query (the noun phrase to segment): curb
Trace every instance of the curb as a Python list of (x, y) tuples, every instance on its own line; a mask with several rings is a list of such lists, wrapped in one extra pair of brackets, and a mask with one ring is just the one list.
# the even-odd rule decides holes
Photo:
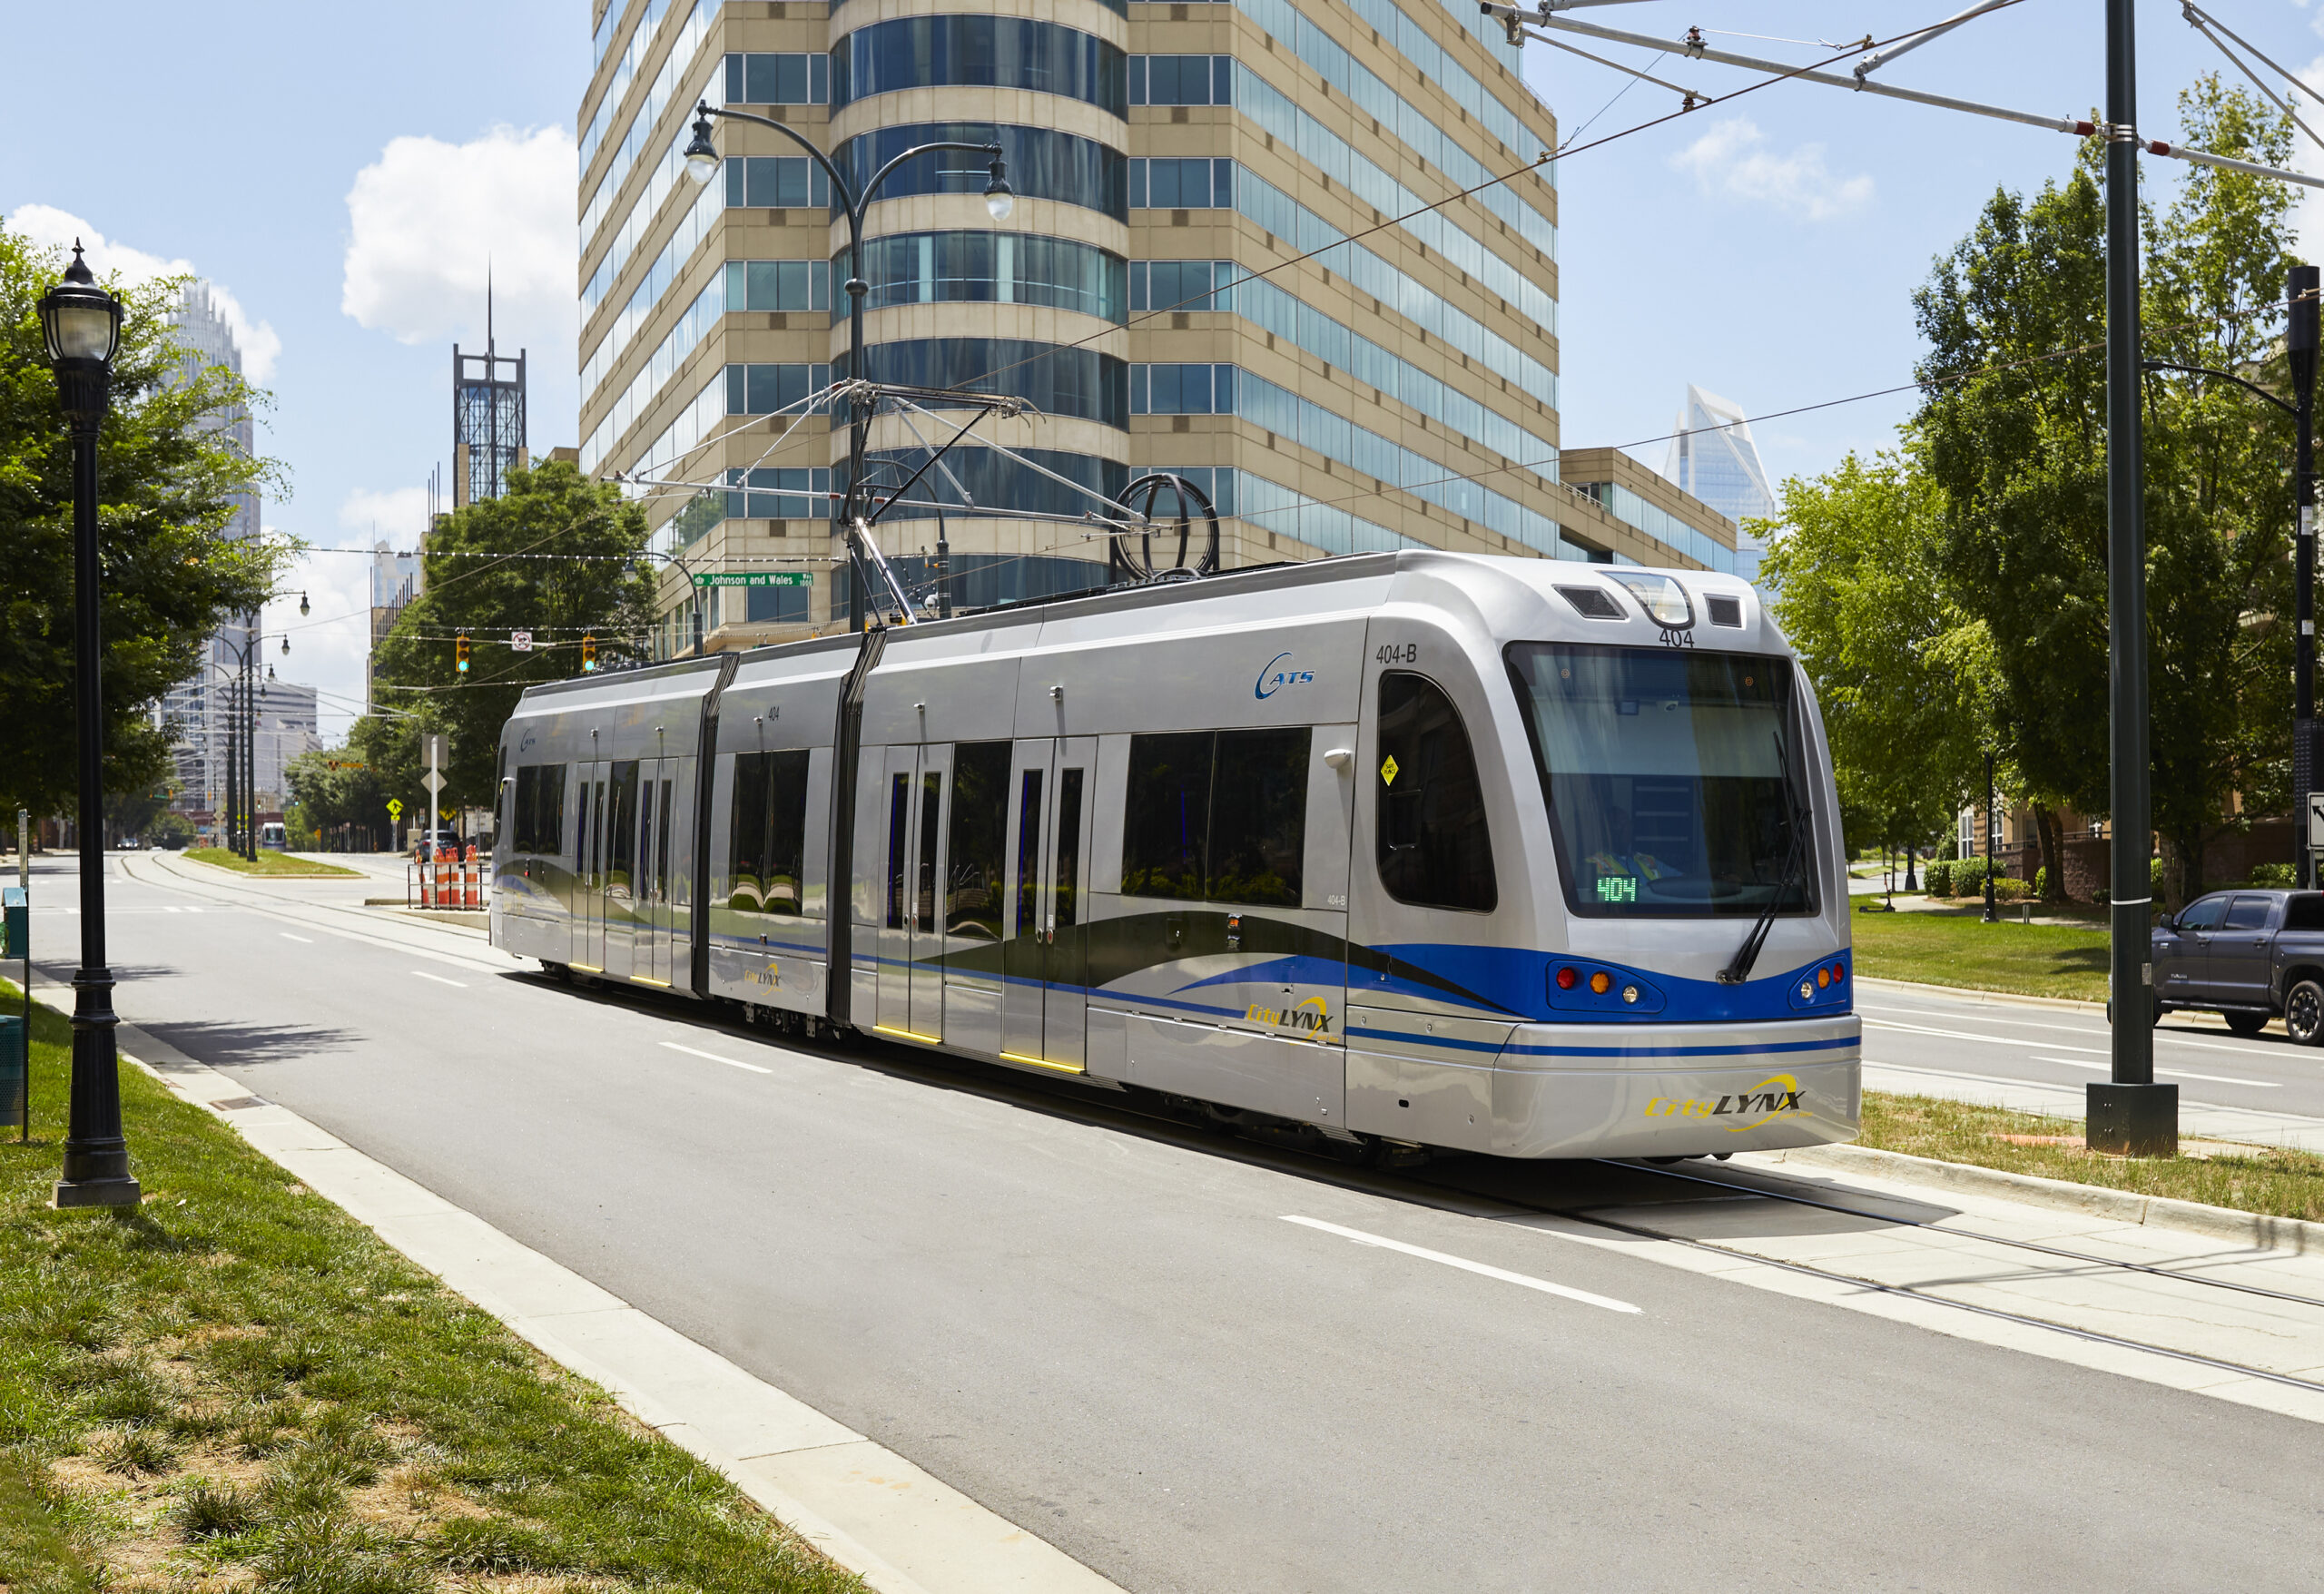
[(754, 1375), (291, 1112), (129, 1024), (119, 1037), (143, 1055), (121, 1058), (233, 1128), (244, 1142), (350, 1215), (398, 1252), (566, 1370), (597, 1384), (637, 1421), (718, 1471), (769, 1515), (881, 1594), (1125, 1594), (1118, 1585), (916, 1465)]
[(2103, 1014), (2104, 1004), (2069, 999), (2043, 998), (1965, 987), (1957, 987), (1899, 980), (1861, 974), (1856, 978), (1859, 985), (1887, 989), (1902, 993), (1923, 993), (1959, 999)]
[(1839, 1170), (1884, 1175), (1902, 1182), (1935, 1186), (2143, 1225), (2162, 1226), (2296, 1254), (2324, 1253), (2324, 1223), (2241, 1212), (2174, 1198), (2154, 1196), (1856, 1146), (1808, 1146), (1772, 1155), (1784, 1160)]

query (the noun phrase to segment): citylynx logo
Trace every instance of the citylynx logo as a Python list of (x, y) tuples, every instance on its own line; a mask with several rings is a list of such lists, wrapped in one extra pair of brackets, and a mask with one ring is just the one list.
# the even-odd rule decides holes
[(1255, 684), (1255, 698), (1265, 701), (1285, 687), (1312, 684), (1315, 679), (1314, 672), (1277, 668), (1292, 656), (1288, 652), (1277, 654), (1263, 667)]
[(1691, 1118), (1742, 1117), (1749, 1120), (1726, 1125), (1729, 1132), (1743, 1132), (1777, 1119), (1805, 1114), (1804, 1091), (1794, 1076), (1777, 1075), (1767, 1078), (1745, 1092), (1719, 1097), (1715, 1103), (1697, 1098), (1652, 1097), (1642, 1115), (1651, 1117), (1679, 1117)]
[(1247, 1009), (1246, 1022), (1288, 1031), (1310, 1038), (1324, 1041), (1330, 1038), (1331, 1025), (1326, 1004), (1322, 998), (1313, 998), (1302, 1002), (1287, 1012), (1254, 1003)]

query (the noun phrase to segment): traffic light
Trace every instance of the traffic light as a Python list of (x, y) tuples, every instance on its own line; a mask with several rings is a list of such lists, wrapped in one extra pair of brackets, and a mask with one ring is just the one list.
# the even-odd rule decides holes
[(596, 669), (596, 645), (594, 634), (585, 634), (581, 645), (582, 670), (586, 673), (594, 673)]
[(458, 674), (464, 676), (468, 673), (470, 663), (470, 638), (463, 633), (456, 638), (456, 669)]

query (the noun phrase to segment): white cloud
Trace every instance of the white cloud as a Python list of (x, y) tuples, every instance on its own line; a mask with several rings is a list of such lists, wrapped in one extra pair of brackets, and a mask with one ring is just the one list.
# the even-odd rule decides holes
[(406, 551), (417, 549), (426, 526), (427, 492), (423, 487), (407, 487), (380, 490), (359, 488), (350, 491), (336, 515), (340, 527), (368, 546), (378, 540), (385, 540), (392, 549)]
[[(269, 661), (281, 679), (316, 686), (321, 733), (326, 743), (339, 743), (363, 704), (369, 647), (370, 558), (362, 553), (330, 551), (339, 548), (369, 548), (379, 540), (401, 552), (418, 548), (426, 522), (427, 489), (411, 487), (377, 490), (359, 487), (349, 492), (337, 510), (338, 536), (315, 540), (330, 546), (301, 556), (278, 587), (281, 595), (265, 610)], [(310, 611), (301, 616), (298, 605), (303, 595)], [(280, 641), (289, 638), (290, 653), (281, 654)]]
[[(200, 274), (192, 263), (183, 259), (164, 259), (107, 238), (87, 221), (54, 207), (35, 203), (22, 205), (6, 218), (9, 228), (37, 244), (69, 251), (76, 241), (84, 247), (84, 258), (101, 280), (117, 275), (133, 286), (165, 277)], [(251, 382), (262, 384), (270, 379), (282, 344), (270, 323), (252, 320), (231, 292), (212, 280), (211, 289), (242, 354), (243, 373)]]
[(488, 265), (500, 344), (528, 342), (569, 367), (577, 335), (576, 292), (577, 243), (572, 196), (578, 178), (575, 144), (561, 126), (523, 133), (502, 126), (458, 146), (428, 137), (404, 136), (389, 141), (376, 162), (359, 172), (347, 196), (350, 221), (340, 309), (361, 325), (411, 345), (449, 339), (483, 341)]
[(1865, 206), (1874, 195), (1874, 180), (1867, 174), (1840, 180), (1827, 168), (1821, 143), (1805, 143), (1783, 156), (1765, 149), (1766, 136), (1748, 118), (1736, 117), (1716, 123), (1701, 138), (1669, 159), (1672, 168), (1692, 175), (1704, 194), (1721, 194), (1742, 202), (1766, 205), (1782, 212), (1813, 221), (1826, 221)]

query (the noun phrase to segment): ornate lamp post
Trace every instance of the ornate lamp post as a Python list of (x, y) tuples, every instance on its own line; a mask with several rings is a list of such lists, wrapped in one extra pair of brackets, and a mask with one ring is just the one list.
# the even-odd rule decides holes
[[(862, 228), (865, 210), (887, 178), (907, 162), (925, 153), (942, 151), (971, 152), (989, 158), (989, 181), (983, 192), (989, 214), (997, 222), (1006, 220), (1013, 209), (1014, 192), (1009, 182), (1002, 145), (935, 140), (906, 150), (883, 164), (856, 191), (828, 155), (789, 124), (752, 113), (709, 106), (706, 100), (698, 103), (692, 139), (684, 153), (687, 172), (697, 184), (707, 185), (722, 170), (722, 162), (712, 138), (711, 117), (746, 122), (775, 130), (797, 143), (822, 168), (842, 204), (850, 232), (850, 277), (843, 287), (850, 299), (849, 476), (839, 519), (852, 546), (863, 511), (866, 470), (865, 450), (872, 408), (860, 389), (866, 378), (864, 302), (870, 288), (863, 276)], [(850, 585), (853, 628), (862, 629), (865, 603), (861, 570)]]
[(76, 241), (73, 264), (37, 306), (72, 442), (76, 580), (75, 644), (82, 963), (75, 974), (68, 1129), (55, 1198), (58, 1206), (133, 1205), (141, 1199), (122, 1129), (112, 975), (106, 961), (100, 615), (97, 455), (99, 428), (109, 402), (110, 367), (118, 345), (123, 307), (118, 300), (97, 285)]

